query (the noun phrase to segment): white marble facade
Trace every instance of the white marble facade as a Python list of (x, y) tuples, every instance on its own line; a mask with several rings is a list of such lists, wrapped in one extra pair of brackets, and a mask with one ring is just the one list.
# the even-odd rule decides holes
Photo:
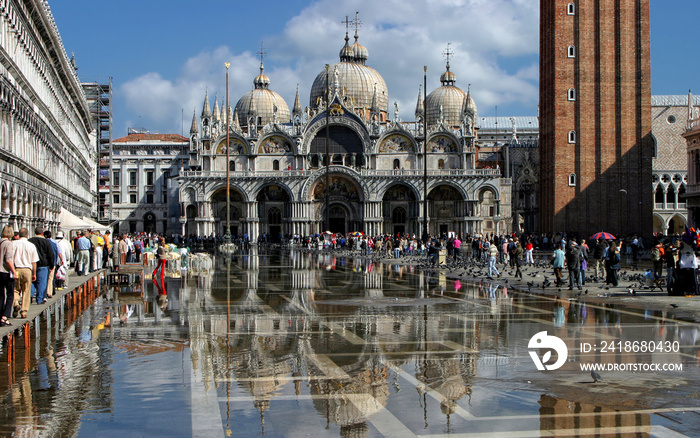
[(40, 0), (0, 0), (0, 86), (0, 226), (10, 224), (15, 228), (43, 226), (56, 231), (62, 207), (79, 216), (92, 216), (95, 212), (96, 172), (95, 141), (87, 102), (73, 63), (67, 56), (47, 2)]

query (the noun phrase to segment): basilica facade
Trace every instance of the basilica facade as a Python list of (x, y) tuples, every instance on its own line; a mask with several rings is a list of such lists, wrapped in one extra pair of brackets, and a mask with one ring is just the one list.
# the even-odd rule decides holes
[(471, 95), (456, 86), (456, 75), (450, 70), (449, 61), (440, 79), (441, 85), (424, 99), (419, 90), (414, 121), (401, 121), (396, 103), (390, 116), (388, 87), (379, 73), (368, 65), (369, 51), (358, 42), (357, 33), (352, 46), (347, 33), (339, 62), (324, 68), (313, 81), (307, 108), (302, 109), (298, 91), (291, 111), (281, 96), (272, 90), (262, 62), (252, 90), (238, 100), (234, 109), (215, 100), (213, 109), (206, 95), (200, 117), (192, 116), (189, 168), (178, 175), (181, 234), (224, 235), (227, 221), (227, 169), (229, 177), (230, 235), (255, 239), (264, 234), (275, 242), (284, 236), (316, 234), (326, 231), (345, 233), (359, 231), (372, 235), (391, 233), (423, 234), (426, 221), (430, 235), (452, 232), (459, 234), (493, 234), (511, 231), (511, 179), (503, 177), (501, 168), (479, 160), (477, 107)]

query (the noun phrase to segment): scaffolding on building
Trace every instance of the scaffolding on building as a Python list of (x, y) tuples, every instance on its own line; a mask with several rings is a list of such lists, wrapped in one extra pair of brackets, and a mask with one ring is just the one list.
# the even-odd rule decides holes
[(97, 146), (97, 221), (103, 224), (109, 224), (112, 219), (112, 201), (111, 166), (113, 131), (112, 104), (112, 76), (105, 80), (98, 80), (90, 82), (83, 82), (82, 84), (89, 106), (93, 121), (93, 126), (96, 134)]

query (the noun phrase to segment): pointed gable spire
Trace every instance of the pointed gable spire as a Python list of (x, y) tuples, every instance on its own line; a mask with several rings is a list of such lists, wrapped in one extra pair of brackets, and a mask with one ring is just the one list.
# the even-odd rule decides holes
[(375, 82), (372, 100), (371, 107), (370, 109), (373, 114), (378, 114), (380, 110), (379, 111), (378, 102), (378, 97), (377, 86)]
[(302, 112), (299, 93), (298, 88), (298, 83), (297, 85), (296, 94), (292, 112), (293, 116), (300, 116)]
[(232, 122), (233, 131), (238, 132), (242, 131), (241, 130), (241, 127), (239, 122), (238, 113), (236, 112), (233, 117), (234, 117), (233, 124)]
[(218, 98), (215, 97), (215, 103), (213, 111), (213, 119), (214, 121), (218, 121), (221, 119), (221, 115), (218, 102)]
[(416, 119), (421, 119), (424, 115), (424, 106), (422, 92), (422, 85), (420, 85), (419, 88), (418, 96), (415, 111), (415, 115)]
[(205, 91), (205, 96), (202, 113), (200, 117), (205, 118), (211, 117), (211, 111), (208, 98), (208, 90)]
[(196, 113), (193, 109), (193, 115), (192, 122), (190, 130), (190, 134), (197, 134), (198, 132), (198, 127), (196, 119)]

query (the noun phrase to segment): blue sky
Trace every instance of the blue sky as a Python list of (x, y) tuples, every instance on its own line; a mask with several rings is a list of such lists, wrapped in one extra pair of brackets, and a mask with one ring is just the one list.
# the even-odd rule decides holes
[[(183, 1), (179, 0), (128, 0), (97, 2), (93, 0), (49, 1), (67, 52), (74, 52), (79, 69), (78, 74), (82, 81), (114, 79), (114, 137), (126, 136), (127, 127), (142, 127), (158, 132), (181, 133), (184, 112), (184, 130), (188, 130), (194, 110), (199, 116), (206, 88), (211, 98), (225, 96), (225, 62), (231, 62), (230, 97), (231, 106), (251, 88), (260, 64), (256, 54), (262, 41), (266, 49), (265, 74), (271, 78), (271, 88), (281, 94), (291, 108), (297, 84), (303, 105), (308, 105), (309, 88), (326, 63), (337, 63), (345, 32), (342, 18), (360, 11), (360, 42), (369, 49), (368, 65), (376, 69), (388, 84), (390, 103), (398, 102), (402, 119), (412, 119), (419, 87), (422, 83), (423, 65), (428, 65), (428, 92), (439, 86), (439, 76), (446, 66), (442, 53), (449, 42), (455, 54), (450, 67), (457, 77), (456, 85), (466, 90), (469, 83), (481, 116), (494, 115), (496, 105), (500, 116), (536, 116), (538, 93), (538, 1), (532, 0), (326, 0), (308, 1), (296, 0), (247, 2), (218, 0)], [(700, 14), (700, 0), (650, 0), (651, 16), (652, 94), (686, 94), (689, 88), (700, 94), (700, 63), (695, 22)]]

